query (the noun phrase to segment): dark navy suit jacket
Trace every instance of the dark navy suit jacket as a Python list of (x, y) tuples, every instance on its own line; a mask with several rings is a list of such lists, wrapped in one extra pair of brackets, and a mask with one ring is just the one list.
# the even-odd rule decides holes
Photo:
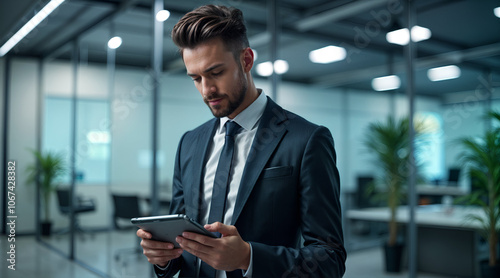
[[(343, 238), (339, 197), (340, 186), (333, 140), (328, 128), (313, 124), (298, 116), (283, 109), (269, 98), (257, 131), (243, 173), (231, 224), (236, 226), (243, 240), (251, 243), (253, 252), (253, 278), (282, 277), (341, 277), (345, 271), (346, 252), (343, 246)], [(195, 129), (184, 134), (179, 144), (175, 164), (171, 214), (183, 213), (194, 219), (199, 219), (202, 203), (200, 194), (208, 148), (216, 129), (218, 119), (214, 118)], [(196, 277), (196, 258), (185, 251), (180, 258), (172, 261), (166, 273), (155, 269), (159, 277), (169, 277), (181, 269), (180, 277)], [(226, 274), (230, 277), (242, 277), (242, 271), (238, 270)]]

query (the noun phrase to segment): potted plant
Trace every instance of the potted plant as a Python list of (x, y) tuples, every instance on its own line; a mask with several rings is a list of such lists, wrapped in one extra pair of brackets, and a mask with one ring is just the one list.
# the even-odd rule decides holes
[[(401, 268), (401, 260), (403, 248), (403, 244), (398, 241), (398, 224), (396, 220), (397, 207), (401, 204), (405, 197), (407, 181), (410, 171), (410, 138), (409, 134), (410, 128), (408, 116), (397, 120), (389, 116), (386, 122), (374, 122), (369, 125), (364, 143), (367, 148), (376, 155), (376, 164), (380, 169), (380, 175), (376, 177), (372, 186), (368, 187), (368, 193), (386, 204), (390, 211), (390, 218), (388, 225), (389, 237), (384, 247), (386, 267), (386, 272), (399, 272)], [(421, 130), (422, 123), (415, 126), (415, 130)]]
[[(469, 214), (466, 219), (479, 222), (481, 226), (481, 234), (487, 240), (489, 247), (489, 258), (488, 263), (484, 262), (481, 267), (483, 277), (500, 277), (500, 263), (497, 253), (497, 248), (499, 240), (500, 226), (500, 127), (485, 131), (481, 137), (471, 137), (461, 138), (459, 141), (465, 150), (461, 155), (461, 159), (469, 166), (468, 172), (473, 182), (470, 194), (464, 196), (458, 199), (457, 202), (480, 207), (483, 212), (483, 216), (475, 214)], [(491, 111), (486, 116), (495, 120), (500, 124), (500, 113)]]
[(52, 224), (50, 214), (50, 204), (51, 197), (57, 186), (56, 181), (66, 170), (63, 157), (61, 154), (56, 154), (49, 152), (43, 154), (38, 151), (31, 151), (35, 157), (35, 162), (27, 167), (28, 175), (28, 184), (34, 184), (39, 183), (41, 194), (43, 200), (42, 204), (44, 213), (44, 217), (41, 223), (41, 227), (42, 235), (50, 235), (51, 227)]

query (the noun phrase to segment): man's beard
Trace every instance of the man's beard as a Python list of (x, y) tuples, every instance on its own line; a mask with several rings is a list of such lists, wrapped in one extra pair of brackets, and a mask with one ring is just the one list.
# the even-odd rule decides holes
[[(248, 83), (245, 76), (241, 70), (240, 71), (238, 82), (235, 88), (230, 89), (237, 92), (234, 100), (230, 99), (228, 95), (221, 95), (217, 93), (217, 92), (204, 99), (205, 102), (208, 106), (214, 116), (218, 118), (225, 117), (230, 115), (243, 103), (248, 87)], [(220, 105), (216, 105), (212, 108), (209, 104), (210, 99), (216, 99), (218, 98), (227, 98), (229, 104), (225, 109), (221, 109)]]

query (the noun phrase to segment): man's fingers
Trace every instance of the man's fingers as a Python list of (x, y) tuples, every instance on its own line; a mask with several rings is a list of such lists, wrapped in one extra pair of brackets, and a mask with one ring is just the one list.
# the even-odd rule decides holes
[(168, 262), (181, 256), (181, 255), (183, 251), (182, 249), (168, 250), (162, 250), (144, 249), (144, 254), (147, 258), (149, 263), (156, 264), (162, 266), (166, 265)]
[(142, 229), (138, 229), (136, 233), (138, 237), (145, 239), (151, 239), (152, 237), (151, 233), (147, 232)]
[(183, 252), (183, 250), (179, 248), (171, 250), (159, 249), (144, 249), (143, 254), (149, 258), (164, 258), (173, 259), (179, 257)]
[(220, 222), (215, 222), (211, 224), (207, 224), (203, 227), (206, 229), (211, 232), (219, 232), (220, 227), (225, 225)]
[(172, 243), (161, 242), (152, 240), (143, 239), (141, 242), (141, 246), (143, 247), (143, 253), (151, 264), (156, 264), (162, 266), (166, 265), (169, 261), (177, 258), (181, 256), (183, 252), (183, 250), (179, 248), (175, 249)]
[(175, 239), (185, 251), (199, 258), (216, 269), (231, 271), (237, 269), (248, 269), (251, 251), (250, 246), (247, 242), (243, 241), (235, 226), (225, 225), (219, 222), (216, 222), (209, 225), (205, 225), (206, 229), (212, 232), (219, 232), (224, 236), (221, 238), (213, 238), (195, 233), (189, 232), (185, 232), (180, 236)]
[(226, 225), (220, 222), (213, 222), (215, 223), (205, 225), (205, 229), (206, 229), (211, 232), (218, 232), (223, 235), (226, 236), (230, 235), (234, 235), (238, 234), (237, 229), (234, 227), (236, 226)]
[(165, 250), (169, 250), (174, 249), (174, 245), (173, 244), (168, 242), (164, 242), (146, 239), (142, 239), (141, 244), (141, 246), (145, 249), (152, 249)]
[(170, 242), (163, 242), (150, 239), (152, 238), (152, 234), (141, 229), (139, 229), (136, 233), (138, 237), (142, 239), (140, 244), (143, 249), (143, 253), (151, 264), (156, 264), (162, 266), (167, 266), (168, 262), (181, 256), (183, 252), (183, 250), (179, 248), (175, 249), (174, 244)]
[[(182, 240), (183, 238), (186, 239), (193, 241), (205, 246), (212, 247), (217, 244), (216, 241), (217, 240), (216, 238), (212, 238), (207, 236), (196, 233), (188, 232), (183, 232), (182, 235), (182, 237), (178, 237), (179, 238)], [(176, 237), (176, 242), (177, 240), (177, 238)]]
[(181, 248), (194, 255), (198, 257), (202, 258), (210, 254), (212, 248), (210, 244), (214, 244), (207, 241), (212, 240), (213, 239), (193, 233), (183, 233), (183, 237), (177, 237), (176, 240), (179, 244)]

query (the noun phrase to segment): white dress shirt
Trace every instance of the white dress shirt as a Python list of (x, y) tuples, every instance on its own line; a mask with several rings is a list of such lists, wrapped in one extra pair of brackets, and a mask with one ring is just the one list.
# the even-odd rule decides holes
[[(265, 109), (267, 102), (267, 96), (259, 89), (259, 97), (250, 105), (236, 116), (233, 120), (242, 127), (239, 132), (235, 136), (235, 141), (231, 172), (229, 176), (229, 185), (224, 218), (224, 224), (230, 225), (241, 180), (246, 161), (262, 115)], [(224, 117), (219, 119), (219, 126), (218, 126), (208, 151), (208, 158), (204, 171), (205, 174), (203, 184), (202, 196), (204, 204), (210, 204), (202, 207), (200, 218), (201, 224), (206, 224), (208, 220), (214, 180), (221, 152), (225, 142), (225, 123), (231, 119)], [(226, 276), (224, 271), (218, 271), (216, 278), (224, 278)], [(251, 266), (245, 274), (245, 277), (251, 277)], [(252, 259), (250, 265), (252, 265)]]

